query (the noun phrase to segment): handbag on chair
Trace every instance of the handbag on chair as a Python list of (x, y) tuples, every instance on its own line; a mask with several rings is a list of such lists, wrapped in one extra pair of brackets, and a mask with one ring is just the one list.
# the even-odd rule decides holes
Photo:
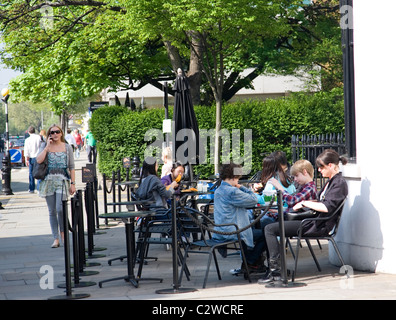
[(305, 209), (307, 210), (299, 211), (292, 211), (285, 214), (286, 220), (288, 221), (303, 220), (307, 218), (314, 218), (318, 216), (318, 214), (315, 210), (309, 209)]

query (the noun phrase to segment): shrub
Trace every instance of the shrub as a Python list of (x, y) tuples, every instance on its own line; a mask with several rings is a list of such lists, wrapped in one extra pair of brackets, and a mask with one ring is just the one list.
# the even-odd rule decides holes
[[(292, 94), (288, 97), (277, 99), (268, 99), (264, 101), (255, 100), (225, 104), (222, 111), (222, 127), (230, 132), (234, 129), (240, 129), (241, 145), (243, 151), (243, 137), (244, 129), (252, 129), (252, 174), (261, 169), (262, 155), (278, 150), (285, 151), (291, 160), (291, 136), (296, 135), (341, 132), (344, 128), (344, 114), (342, 90), (334, 89), (329, 92), (320, 92), (312, 94), (300, 92)], [(162, 130), (162, 122), (164, 118), (164, 109), (149, 109), (138, 112), (117, 106), (107, 106), (96, 110), (93, 114), (89, 125), (95, 137), (98, 141), (99, 163), (99, 171), (109, 176), (113, 170), (122, 169), (122, 158), (131, 157), (138, 155), (143, 161), (145, 149), (156, 140), (145, 141), (144, 136), (149, 129), (155, 129)], [(198, 123), (200, 129), (215, 129), (215, 106), (208, 107), (196, 106), (195, 111)], [(203, 178), (213, 174), (213, 164), (206, 164), (194, 166), (195, 173)], [(173, 113), (173, 108), (169, 107), (170, 119)], [(161, 155), (159, 149), (157, 154)]]

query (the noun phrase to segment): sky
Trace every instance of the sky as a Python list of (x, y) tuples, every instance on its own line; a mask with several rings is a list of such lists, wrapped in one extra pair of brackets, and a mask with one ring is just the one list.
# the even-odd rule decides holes
[(0, 89), (8, 87), (10, 80), (20, 74), (10, 69), (6, 69), (3, 65), (0, 65)]
[[(10, 80), (20, 74), (20, 73), (14, 71), (10, 69), (8, 69), (2, 64), (0, 64), (0, 90), (3, 88), (8, 87)], [(0, 50), (3, 49), (3, 46), (1, 42), (0, 45)]]

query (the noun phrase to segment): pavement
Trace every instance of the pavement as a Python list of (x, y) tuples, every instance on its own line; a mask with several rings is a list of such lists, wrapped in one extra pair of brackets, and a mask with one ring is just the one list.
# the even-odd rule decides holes
[[(124, 276), (127, 272), (126, 260), (116, 261), (109, 265), (108, 260), (125, 254), (125, 231), (123, 222), (110, 221), (110, 226), (101, 225), (94, 236), (95, 254), (103, 256), (86, 260), (90, 262), (97, 262), (99, 266), (87, 267), (83, 271), (97, 271), (92, 275), (81, 275), (80, 282), (93, 282), (91, 286), (72, 289), (73, 294), (84, 293), (90, 295), (82, 300), (140, 300), (151, 301), (150, 313), (164, 313), (164, 300), (180, 304), (184, 301), (197, 302), (203, 300), (211, 300), (227, 304), (231, 301), (276, 300), (359, 300), (396, 299), (396, 275), (377, 273), (369, 273), (351, 270), (349, 279), (341, 272), (340, 267), (329, 264), (327, 243), (322, 240), (322, 250), (316, 244), (314, 248), (323, 271), (318, 272), (305, 244), (300, 251), (299, 268), (296, 282), (306, 284), (301, 287), (294, 287), (289, 280), (289, 287), (269, 288), (257, 283), (257, 275), (250, 283), (241, 276), (230, 275), (229, 270), (240, 266), (240, 256), (219, 257), (219, 263), (222, 274), (222, 280), (218, 280), (213, 264), (206, 288), (202, 289), (203, 278), (206, 267), (206, 256), (191, 254), (187, 262), (191, 273), (191, 281), (183, 280), (181, 289), (175, 292), (172, 285), (173, 281), (171, 251), (167, 251), (164, 245), (150, 245), (150, 256), (158, 257), (157, 261), (151, 260), (144, 266), (142, 277), (162, 277), (164, 282), (152, 281), (141, 281), (138, 288), (122, 280), (104, 283), (102, 289), (98, 285), (99, 281), (110, 278)], [(11, 188), (14, 195), (0, 195), (0, 200), (4, 209), (0, 211), (0, 300), (45, 300), (55, 297), (66, 297), (65, 290), (57, 286), (65, 283), (65, 263), (64, 246), (54, 249), (50, 247), (53, 241), (50, 228), (45, 200), (34, 194), (28, 193), (28, 169), (24, 167), (11, 169)], [(81, 180), (81, 167), (85, 166), (87, 161), (86, 155), (82, 151), (80, 159), (76, 159), (76, 170), (77, 189), (84, 190), (85, 185)], [(104, 212), (103, 189), (99, 191), (99, 213)], [(287, 252), (288, 268), (293, 269), (293, 259), (291, 253)], [(170, 289), (170, 293), (162, 294), (156, 293), (160, 289)], [(191, 292), (181, 292), (186, 289), (196, 289)], [(98, 184), (102, 184), (101, 175)], [(261, 308), (258, 301), (256, 307)]]

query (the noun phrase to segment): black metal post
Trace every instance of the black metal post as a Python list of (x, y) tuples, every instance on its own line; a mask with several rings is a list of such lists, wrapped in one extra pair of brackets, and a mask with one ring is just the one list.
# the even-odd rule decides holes
[(9, 151), (9, 132), (8, 109), (8, 104), (9, 94), (7, 93), (2, 99), (5, 105), (5, 114), (6, 136), (6, 146), (3, 159), (2, 160), (2, 166), (1, 170), (2, 174), (2, 188), (1, 193), (5, 195), (13, 195), (13, 193), (11, 187), (11, 163)]
[[(96, 175), (95, 173), (93, 185), (94, 199), (95, 220), (96, 224), (96, 229), (98, 229), (100, 228), (99, 221), (99, 213), (98, 194), (98, 180)], [(96, 232), (95, 234), (101, 234)]]
[[(164, 85), (164, 99), (165, 115), (165, 119), (167, 119), (169, 118), (168, 105), (168, 82), (165, 82)], [(169, 133), (167, 133), (165, 134), (166, 138), (166, 145), (168, 148), (169, 144)]]
[(93, 188), (93, 184), (92, 182), (88, 182), (87, 184), (86, 182), (85, 197), (85, 203), (87, 218), (87, 234), (88, 246), (87, 250), (88, 254), (88, 258), (96, 258), (105, 257), (105, 255), (101, 255), (93, 254), (93, 251), (101, 251), (106, 249), (104, 248), (94, 248), (94, 240), (93, 236), (95, 231), (95, 222), (94, 211)]
[[(96, 285), (96, 283), (91, 281), (80, 281), (80, 276), (89, 275), (95, 275), (99, 273), (98, 271), (93, 271), (85, 272), (83, 269), (83, 264), (81, 263), (80, 254), (81, 254), (79, 248), (81, 245), (79, 241), (79, 231), (78, 226), (80, 217), (77, 208), (79, 200), (78, 197), (78, 193), (71, 199), (71, 208), (72, 226), (70, 230), (72, 233), (73, 265), (73, 280), (72, 285), (71, 283), (72, 288), (77, 288), (91, 286)], [(61, 284), (57, 286), (60, 288), (64, 288), (69, 284), (65, 283), (67, 284)], [(84, 256), (86, 254), (83, 252)]]
[(69, 239), (69, 230), (68, 225), (69, 227), (68, 214), (67, 201), (63, 199), (62, 203), (63, 213), (64, 236), (64, 246), (65, 266), (66, 288), (66, 294), (67, 296), (71, 296), (72, 290), (71, 285), (71, 281), (70, 260)]
[(297, 287), (306, 286), (306, 284), (304, 283), (288, 282), (287, 273), (286, 253), (285, 244), (285, 229), (284, 224), (283, 201), (283, 194), (281, 190), (278, 190), (277, 193), (278, 218), (279, 226), (279, 236), (280, 240), (279, 243), (281, 262), (281, 281), (275, 281), (265, 286), (267, 287), (276, 288), (280, 288)]
[(177, 253), (178, 247), (177, 249), (178, 244), (177, 239), (177, 200), (174, 194), (172, 197), (172, 253), (173, 275), (173, 281), (172, 288), (168, 289), (161, 289), (156, 291), (156, 293), (161, 294), (173, 294), (191, 292), (198, 291), (194, 288), (181, 288), (178, 276), (178, 268)]
[(77, 190), (77, 194), (79, 200), (76, 205), (76, 213), (78, 216), (78, 225), (77, 223), (79, 250), (80, 268), (79, 272), (83, 272), (83, 268), (85, 267), (89, 267), (100, 266), (101, 264), (97, 262), (87, 262), (87, 260), (85, 254), (85, 240), (84, 231), (83, 206), (83, 195), (82, 190)]
[(344, 16), (340, 16), (343, 22), (347, 21), (349, 23), (341, 23), (341, 41), (343, 53), (343, 70), (344, 92), (344, 102), (345, 124), (345, 137), (347, 150), (349, 158), (352, 160), (356, 159), (356, 130), (355, 107), (355, 96), (354, 73), (354, 59), (353, 26), (352, 19), (353, 15), (352, 11), (353, 5), (353, 0), (340, 0), (340, 11), (348, 16), (346, 20)]
[(87, 252), (88, 250), (88, 256), (92, 256), (93, 252), (94, 243), (93, 236), (94, 230), (93, 232), (94, 226), (93, 215), (93, 211), (92, 190), (92, 184), (87, 182), (86, 187), (86, 204), (87, 224), (87, 233), (88, 247)]
[[(84, 268), (87, 264), (84, 264), (85, 252), (84, 235), (84, 229), (80, 227), (81, 223), (80, 222), (83, 218), (81, 208), (82, 197), (81, 196), (81, 190), (71, 199), (72, 207), (73, 243), (74, 264), (73, 268), (74, 272), (74, 287), (81, 287), (92, 286), (97, 283), (90, 281), (79, 282), (79, 276), (89, 276), (99, 274), (99, 271), (85, 271)], [(94, 263), (90, 266), (96, 265), (97, 266), (101, 264)], [(82, 242), (79, 241), (82, 239)], [(79, 248), (82, 247), (82, 250)]]

